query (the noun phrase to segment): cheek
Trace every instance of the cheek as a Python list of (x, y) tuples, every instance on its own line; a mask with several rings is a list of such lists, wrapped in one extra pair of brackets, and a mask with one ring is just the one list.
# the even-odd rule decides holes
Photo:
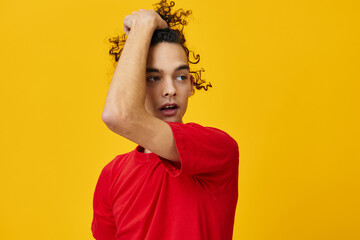
[(188, 101), (190, 94), (189, 95), (190, 91), (190, 90), (187, 86), (186, 88), (182, 89), (181, 96), (180, 98), (180, 94), (178, 100), (178, 101), (182, 101), (180, 102), (179, 103), (185, 107), (187, 106)]
[(145, 97), (145, 107), (147, 111), (151, 111), (154, 107), (155, 101), (156, 103), (154, 96), (154, 92), (152, 91), (148, 91), (147, 89)]
[(178, 89), (181, 90), (181, 93), (184, 98), (186, 97), (187, 98), (191, 96), (192, 92), (192, 86), (190, 82), (188, 84), (184, 85), (183, 85)]
[(150, 110), (152, 105), (153, 105), (153, 102), (150, 96), (146, 95), (145, 100), (145, 106), (146, 110)]

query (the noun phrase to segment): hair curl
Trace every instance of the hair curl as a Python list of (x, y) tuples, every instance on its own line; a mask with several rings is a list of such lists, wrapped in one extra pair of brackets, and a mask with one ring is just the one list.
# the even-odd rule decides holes
[[(191, 10), (185, 11), (181, 8), (175, 11), (172, 11), (175, 4), (174, 1), (167, 2), (167, 0), (160, 0), (160, 2), (154, 4), (155, 10), (166, 23), (168, 24), (169, 28), (163, 29), (156, 29), (153, 34), (150, 45), (151, 46), (161, 42), (166, 42), (177, 43), (181, 45), (185, 52), (187, 57), (188, 63), (194, 65), (200, 62), (200, 55), (195, 53), (187, 48), (185, 43), (186, 41), (183, 31), (184, 27), (188, 22), (184, 18), (192, 14)], [(109, 42), (113, 45), (109, 51), (109, 54), (115, 56), (115, 64), (119, 59), (127, 38), (127, 35), (124, 33), (120, 36), (109, 38)], [(201, 73), (205, 71), (202, 67), (200, 70), (192, 70), (192, 67), (189, 72), (192, 73), (194, 77), (194, 88), (199, 89), (197, 90), (203, 89), (207, 91), (209, 87), (212, 87), (211, 82), (207, 83), (204, 79), (201, 78)], [(191, 56), (194, 60), (190, 60)]]

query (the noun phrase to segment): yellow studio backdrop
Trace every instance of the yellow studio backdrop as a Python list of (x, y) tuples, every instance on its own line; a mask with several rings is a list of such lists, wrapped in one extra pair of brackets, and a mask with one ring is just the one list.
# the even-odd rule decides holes
[[(360, 239), (359, 175), (360, 99), (360, 58), (359, 1), (287, 1), (283, 0), (203, 1), (178, 0), (175, 6), (194, 11), (186, 31), (189, 47), (201, 56), (199, 66), (205, 69), (204, 78), (215, 86), (207, 92), (197, 92), (191, 99), (185, 120), (223, 129), (236, 139), (240, 148), (239, 196), (234, 229), (234, 239), (249, 240)], [(0, 80), (0, 106), (1, 112), (0, 131), (0, 239), (91, 239), (92, 197), (101, 169), (117, 155), (132, 150), (136, 145), (111, 132), (100, 119), (111, 75), (113, 58), (109, 57), (107, 39), (122, 31), (122, 23), (124, 16), (141, 8), (150, 9), (155, 1), (129, 1), (119, 0), (91, 1), (0, 0)]]

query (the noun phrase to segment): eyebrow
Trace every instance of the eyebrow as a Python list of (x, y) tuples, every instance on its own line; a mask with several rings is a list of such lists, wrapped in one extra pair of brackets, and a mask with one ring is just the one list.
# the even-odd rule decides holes
[[(149, 72), (156, 72), (160, 73), (164, 71), (154, 68), (146, 68), (146, 72), (148, 73)], [(185, 65), (181, 65), (174, 70), (177, 71), (185, 69), (189, 70), (189, 66), (184, 64)]]
[(189, 70), (189, 66), (187, 65), (182, 65), (178, 67), (174, 70), (176, 71), (183, 70), (184, 69)]

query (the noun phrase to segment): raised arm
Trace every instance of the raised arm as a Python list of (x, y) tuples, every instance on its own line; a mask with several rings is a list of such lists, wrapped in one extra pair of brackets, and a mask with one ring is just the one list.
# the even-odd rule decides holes
[(153, 116), (146, 111), (144, 106), (146, 89), (146, 65), (147, 57), (152, 35), (155, 29), (160, 28), (167, 28), (167, 23), (153, 10), (142, 10), (142, 9), (125, 17), (124, 22), (124, 30), (128, 36), (113, 76), (109, 89), (102, 115), (102, 119), (109, 129), (122, 136), (138, 144), (156, 154), (169, 160), (175, 161), (179, 161), (179, 156), (175, 144), (173, 135), (171, 129), (167, 123)]

